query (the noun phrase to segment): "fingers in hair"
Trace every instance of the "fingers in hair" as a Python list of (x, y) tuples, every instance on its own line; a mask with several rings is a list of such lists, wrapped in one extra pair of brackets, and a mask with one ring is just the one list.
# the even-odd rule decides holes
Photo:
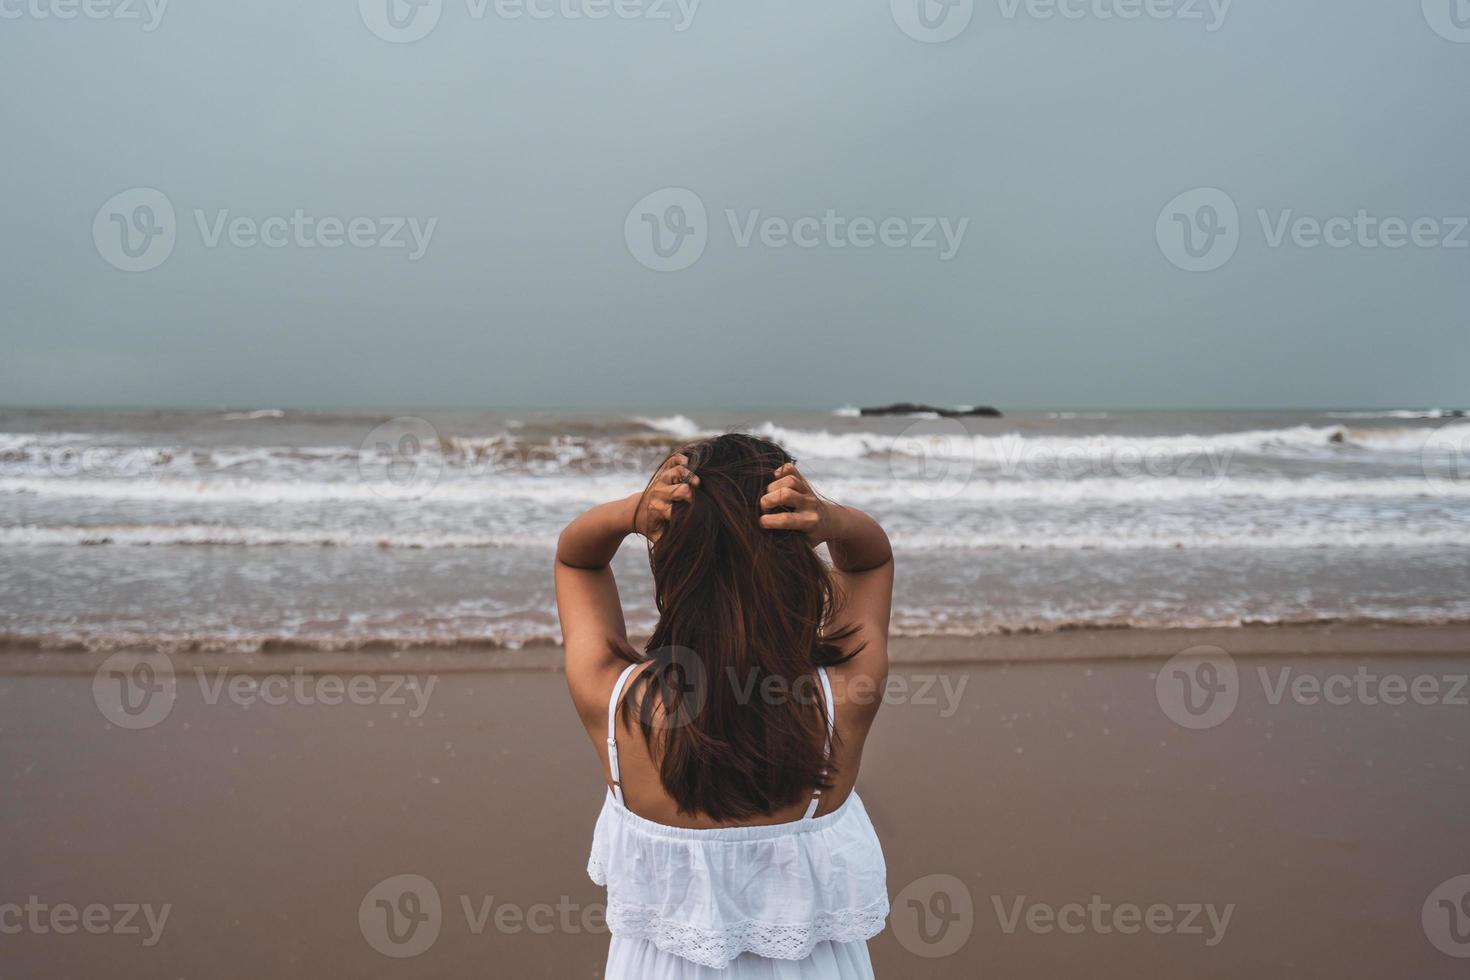
[(769, 510), (781, 507), (788, 507), (799, 509), (809, 506), (812, 502), (809, 498), (793, 487), (782, 487), (763, 496), (760, 502), (762, 509)]
[(658, 481), (667, 484), (688, 484), (697, 485), (699, 481), (697, 476), (685, 466), (679, 465), (667, 466), (659, 475)]
[(780, 512), (764, 514), (760, 517), (759, 523), (762, 528), (774, 530), (786, 530), (809, 531), (817, 525), (817, 516), (810, 512)]
[(794, 489), (800, 489), (800, 481), (798, 477), (794, 475), (787, 475), (779, 478), (768, 485), (766, 492), (770, 494), (784, 487), (788, 487)]

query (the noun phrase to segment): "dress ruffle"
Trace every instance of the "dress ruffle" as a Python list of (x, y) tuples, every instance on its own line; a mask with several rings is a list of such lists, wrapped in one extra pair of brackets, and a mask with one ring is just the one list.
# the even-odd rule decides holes
[(835, 812), (812, 819), (771, 826), (698, 830), (669, 827), (640, 818), (608, 796), (597, 823), (587, 872), (594, 882), (608, 887), (607, 923), (614, 936), (649, 940), (660, 950), (717, 970), (745, 952), (772, 959), (801, 960), (821, 942), (863, 942), (882, 931), (888, 912), (885, 863), (880, 845), (860, 798), (854, 792)]

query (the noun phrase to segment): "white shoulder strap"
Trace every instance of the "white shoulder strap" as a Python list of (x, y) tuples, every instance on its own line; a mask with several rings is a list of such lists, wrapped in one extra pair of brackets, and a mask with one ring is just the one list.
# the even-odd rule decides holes
[[(818, 667), (817, 671), (823, 690), (826, 707), (827, 733), (825, 753), (826, 758), (830, 761), (832, 750), (835, 727), (835, 706), (833, 692), (828, 674), (824, 667)], [(805, 815), (805, 819), (810, 819), (814, 817), (820, 803), (821, 790), (819, 787), (814, 793)], [(821, 774), (825, 778), (828, 770), (824, 767)]]
[(619, 805), (624, 805), (620, 782), (620, 773), (616, 741), (616, 722), (617, 708), (627, 679), (641, 664), (634, 663), (625, 668), (620, 674), (613, 688), (609, 701), (607, 739), (608, 758), (613, 794)]

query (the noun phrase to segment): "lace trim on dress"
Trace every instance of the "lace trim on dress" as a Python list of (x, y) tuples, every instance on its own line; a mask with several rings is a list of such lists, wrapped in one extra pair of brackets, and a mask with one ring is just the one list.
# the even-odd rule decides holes
[(830, 941), (840, 943), (865, 941), (882, 932), (889, 910), (888, 900), (886, 896), (863, 908), (819, 913), (811, 921), (796, 923), (774, 923), (749, 920), (729, 925), (717, 930), (705, 929), (665, 917), (658, 908), (615, 902), (609, 903), (606, 918), (611, 932), (618, 936), (650, 940), (660, 950), (712, 969), (724, 969), (730, 961), (747, 952), (770, 959), (799, 960), (809, 957), (818, 943)]

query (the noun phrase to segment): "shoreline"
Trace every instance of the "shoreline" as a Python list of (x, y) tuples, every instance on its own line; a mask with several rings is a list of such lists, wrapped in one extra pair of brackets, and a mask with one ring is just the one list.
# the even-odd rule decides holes
[[(1241, 658), (1402, 657), (1470, 657), (1470, 623), (1424, 624), (1338, 622), (1193, 628), (1099, 628), (973, 636), (890, 637), (889, 660), (896, 669), (911, 665), (1012, 666), (1164, 660), (1192, 646), (1215, 646)], [(184, 652), (168, 654), (178, 668), (226, 669), (237, 674), (270, 674), (287, 671), (315, 674), (350, 672), (360, 674), (420, 672), (439, 673), (532, 673), (561, 672), (563, 655), (560, 645), (538, 645), (515, 649), (500, 647), (324, 650), (305, 648), (285, 648), (248, 652)], [(111, 657), (124, 653), (138, 656), (154, 652), (144, 647), (102, 651), (44, 649), (31, 644), (0, 645), (0, 676), (89, 675)]]

